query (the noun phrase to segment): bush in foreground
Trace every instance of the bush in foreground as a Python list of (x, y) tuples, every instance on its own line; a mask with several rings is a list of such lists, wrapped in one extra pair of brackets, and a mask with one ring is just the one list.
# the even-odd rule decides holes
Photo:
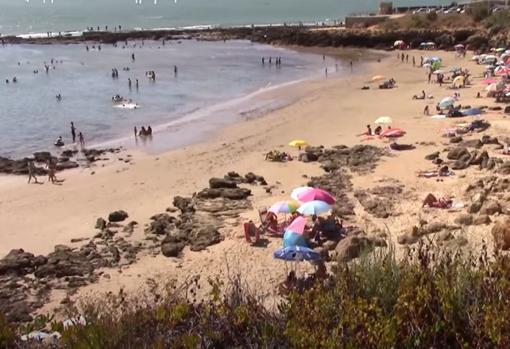
[[(309, 286), (306, 290), (292, 291), (284, 297), (276, 311), (269, 311), (243, 285), (239, 278), (232, 281), (221, 296), (220, 290), (226, 287), (214, 281), (210, 298), (201, 302), (193, 301), (193, 291), (186, 296), (172, 288), (163, 297), (154, 292), (135, 301), (126, 301), (122, 294), (99, 302), (91, 302), (82, 309), (90, 323), (85, 326), (77, 326), (64, 331), (59, 346), (65, 348), (355, 348), (510, 348), (510, 258), (497, 254), (489, 258), (484, 248), (478, 257), (451, 252), (444, 252), (427, 245), (420, 245), (401, 261), (397, 261), (391, 249), (383, 250), (363, 257), (354, 263), (338, 265), (327, 279), (301, 283)], [(17, 347), (8, 324), (0, 322), (0, 337), (5, 347)]]

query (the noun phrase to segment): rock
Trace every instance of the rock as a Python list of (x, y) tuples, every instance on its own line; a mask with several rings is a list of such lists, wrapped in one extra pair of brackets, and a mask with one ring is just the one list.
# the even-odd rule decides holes
[(35, 162), (46, 163), (50, 160), (52, 160), (52, 162), (55, 158), (56, 157), (52, 156), (50, 152), (44, 151), (42, 152), (37, 152), (33, 154)]
[(486, 144), (494, 144), (499, 145), (500, 143), (498, 139), (499, 138), (488, 136), (490, 135), (483, 135), (481, 139), (481, 143), (485, 145)]
[(99, 217), (96, 221), (95, 229), (97, 229), (102, 230), (106, 228), (107, 222), (101, 217)]
[(56, 170), (59, 171), (67, 170), (80, 167), (78, 166), (80, 165), (76, 162), (72, 161), (67, 160), (69, 161), (59, 162), (57, 163), (55, 167)]
[(211, 226), (206, 227), (202, 228), (197, 231), (192, 233), (189, 239), (190, 249), (192, 251), (199, 251), (203, 250), (212, 245), (224, 241), (222, 236), (215, 227)]
[(454, 239), (454, 238), (453, 234), (449, 231), (443, 231), (438, 234), (438, 241), (448, 241)]
[(250, 172), (246, 174), (245, 175), (246, 182), (250, 184), (255, 182), (257, 180), (257, 176), (252, 172)]
[(176, 196), (173, 200), (173, 206), (179, 209), (182, 213), (187, 212), (193, 212), (194, 210), (192, 203), (192, 199), (190, 198), (185, 198), (180, 196)]
[(488, 200), (483, 203), (483, 204), (480, 210), (480, 214), (487, 215), (493, 215), (497, 213), (501, 213), (501, 207), (499, 203), (493, 200)]
[(152, 222), (149, 225), (145, 230), (145, 233), (149, 234), (160, 235), (165, 235), (170, 234), (175, 227), (175, 224), (176, 218), (169, 215), (165, 213), (159, 214), (151, 217)]
[(509, 175), (510, 173), (510, 161), (507, 161), (500, 165), (497, 171), (497, 173), (505, 175)]
[(460, 214), (460, 215), (456, 217), (454, 221), (456, 224), (468, 226), (473, 224), (473, 216), (469, 214)]
[(163, 243), (161, 246), (161, 250), (162, 254), (166, 257), (178, 257), (180, 253), (183, 249), (185, 245), (184, 243)]
[(450, 143), (455, 144), (459, 143), (463, 141), (463, 138), (459, 136), (455, 136), (451, 138), (450, 139)]
[(437, 159), (432, 160), (432, 163), (436, 165), (442, 165), (444, 162), (445, 161), (440, 158), (435, 158)]
[(134, 232), (134, 228), (139, 224), (135, 221), (131, 221), (123, 228), (123, 232), (126, 233), (130, 234)]
[(447, 224), (436, 222), (431, 222), (433, 223), (428, 223), (419, 228), (419, 235), (422, 236), (437, 233), (443, 230), (451, 228), (446, 225)]
[[(26, 252), (22, 249), (12, 249), (6, 256), (0, 260), (0, 275), (8, 274), (12, 274), (22, 276), (33, 272), (35, 268), (38, 264), (36, 264), (35, 257), (32, 253)], [(39, 263), (43, 261), (38, 261)]]
[(91, 260), (84, 255), (78, 252), (72, 251), (68, 246), (56, 246), (54, 251), (47, 256), (47, 263), (37, 268), (34, 273), (37, 278), (54, 277), (60, 278), (68, 276), (83, 276), (89, 274), (94, 270), (94, 266), (91, 264)]
[(465, 147), (476, 148), (478, 149), (483, 147), (483, 143), (479, 140), (478, 139), (474, 139), (472, 140), (466, 140), (462, 142), (462, 146)]
[(328, 240), (323, 243), (323, 248), (328, 251), (333, 251), (336, 247), (338, 245), (338, 241), (337, 241)]
[(354, 195), (366, 211), (371, 214), (375, 217), (380, 218), (387, 218), (394, 213), (393, 205), (391, 201), (386, 198), (381, 198), (373, 196), (366, 192), (362, 190), (357, 190)]
[(237, 188), (237, 183), (234, 181), (221, 178), (211, 178), (209, 181), (209, 185), (211, 189), (230, 188)]
[(334, 251), (335, 253), (333, 254), (339, 262), (347, 262), (353, 259), (357, 258), (364, 252), (370, 252), (376, 246), (386, 246), (386, 242), (383, 240), (375, 237), (371, 238), (361, 235), (355, 236), (349, 236), (339, 242)]
[(196, 197), (203, 199), (213, 199), (221, 197), (228, 199), (235, 200), (243, 200), (251, 195), (251, 190), (244, 188), (222, 188), (220, 189), (205, 189), (198, 193)]
[(121, 210), (117, 211), (115, 211), (111, 213), (110, 213), (108, 218), (109, 222), (121, 222), (128, 218), (129, 217), (127, 213), (125, 211)]
[(494, 241), (495, 247), (505, 251), (510, 249), (510, 218), (506, 218), (497, 222), (494, 226), (491, 231)]
[(483, 214), (476, 217), (473, 222), (474, 225), (487, 225), (491, 223), (491, 220), (489, 216), (485, 214)]
[(453, 149), (452, 149), (448, 152), (447, 157), (450, 160), (457, 160), (464, 156), (469, 155), (469, 154), (468, 150), (464, 147), (457, 147)]

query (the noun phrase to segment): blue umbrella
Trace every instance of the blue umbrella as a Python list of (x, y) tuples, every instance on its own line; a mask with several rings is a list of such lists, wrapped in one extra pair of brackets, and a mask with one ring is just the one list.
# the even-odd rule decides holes
[(288, 261), (317, 261), (322, 259), (319, 253), (307, 247), (297, 246), (293, 246), (291, 247), (286, 247), (278, 250), (274, 252), (274, 258), (283, 260)]
[(325, 213), (331, 210), (331, 205), (323, 201), (315, 200), (314, 201), (310, 201), (305, 203), (299, 207), (298, 212), (303, 215), (308, 216), (315, 215), (319, 215), (323, 213)]
[(283, 239), (284, 247), (296, 247), (294, 246), (308, 247), (308, 245), (304, 237), (301, 235), (297, 233), (290, 231), (285, 231)]
[(484, 112), (481, 109), (477, 108), (469, 108), (471, 109), (467, 109), (461, 112), (465, 116), (473, 116), (482, 114)]

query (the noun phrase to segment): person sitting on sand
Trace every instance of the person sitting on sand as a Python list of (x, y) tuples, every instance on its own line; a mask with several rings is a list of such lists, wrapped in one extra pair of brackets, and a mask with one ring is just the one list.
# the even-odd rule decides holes
[(374, 129), (374, 134), (376, 135), (380, 135), (382, 132), (382, 128), (381, 126), (377, 126), (375, 130)]
[(429, 108), (429, 107), (427, 104), (424, 109), (423, 114), (427, 116), (430, 115)]
[(366, 135), (371, 136), (373, 135), (372, 132), (371, 126), (369, 125), (367, 125), (367, 130)]
[(61, 137), (60, 135), (54, 143), (55, 146), (60, 147), (64, 146), (64, 142), (63, 141), (62, 136)]
[(452, 207), (454, 202), (450, 199), (440, 198), (441, 199), (436, 198), (433, 194), (429, 193), (426, 197), (423, 202), (422, 207), (428, 207), (433, 208), (448, 209)]
[(274, 235), (281, 235), (278, 228), (278, 220), (276, 215), (272, 212), (268, 212), (265, 218), (263, 225), (263, 230), (268, 232), (269, 234)]

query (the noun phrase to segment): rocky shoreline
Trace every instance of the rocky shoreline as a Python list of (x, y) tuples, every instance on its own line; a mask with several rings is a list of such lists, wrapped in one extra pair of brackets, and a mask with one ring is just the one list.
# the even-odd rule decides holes
[(452, 30), (446, 29), (431, 30), (427, 29), (385, 31), (381, 30), (361, 29), (348, 29), (341, 27), (271, 26), (258, 27), (242, 27), (178, 30), (152, 30), (117, 32), (85, 32), (80, 36), (60, 36), (48, 38), (22, 38), (14, 36), (1, 37), (4, 44), (73, 44), (89, 42), (108, 44), (130, 40), (185, 40), (190, 39), (214, 41), (239, 39), (262, 43), (278, 45), (293, 45), (309, 47), (351, 47), (385, 49), (393, 48), (393, 43), (398, 40), (403, 40), (409, 44), (411, 48), (418, 48), (421, 42), (434, 41), (440, 49), (452, 49), (453, 45), (461, 43), (469, 45), (471, 49), (477, 49), (489, 44), (493, 37), (475, 28), (469, 28)]

